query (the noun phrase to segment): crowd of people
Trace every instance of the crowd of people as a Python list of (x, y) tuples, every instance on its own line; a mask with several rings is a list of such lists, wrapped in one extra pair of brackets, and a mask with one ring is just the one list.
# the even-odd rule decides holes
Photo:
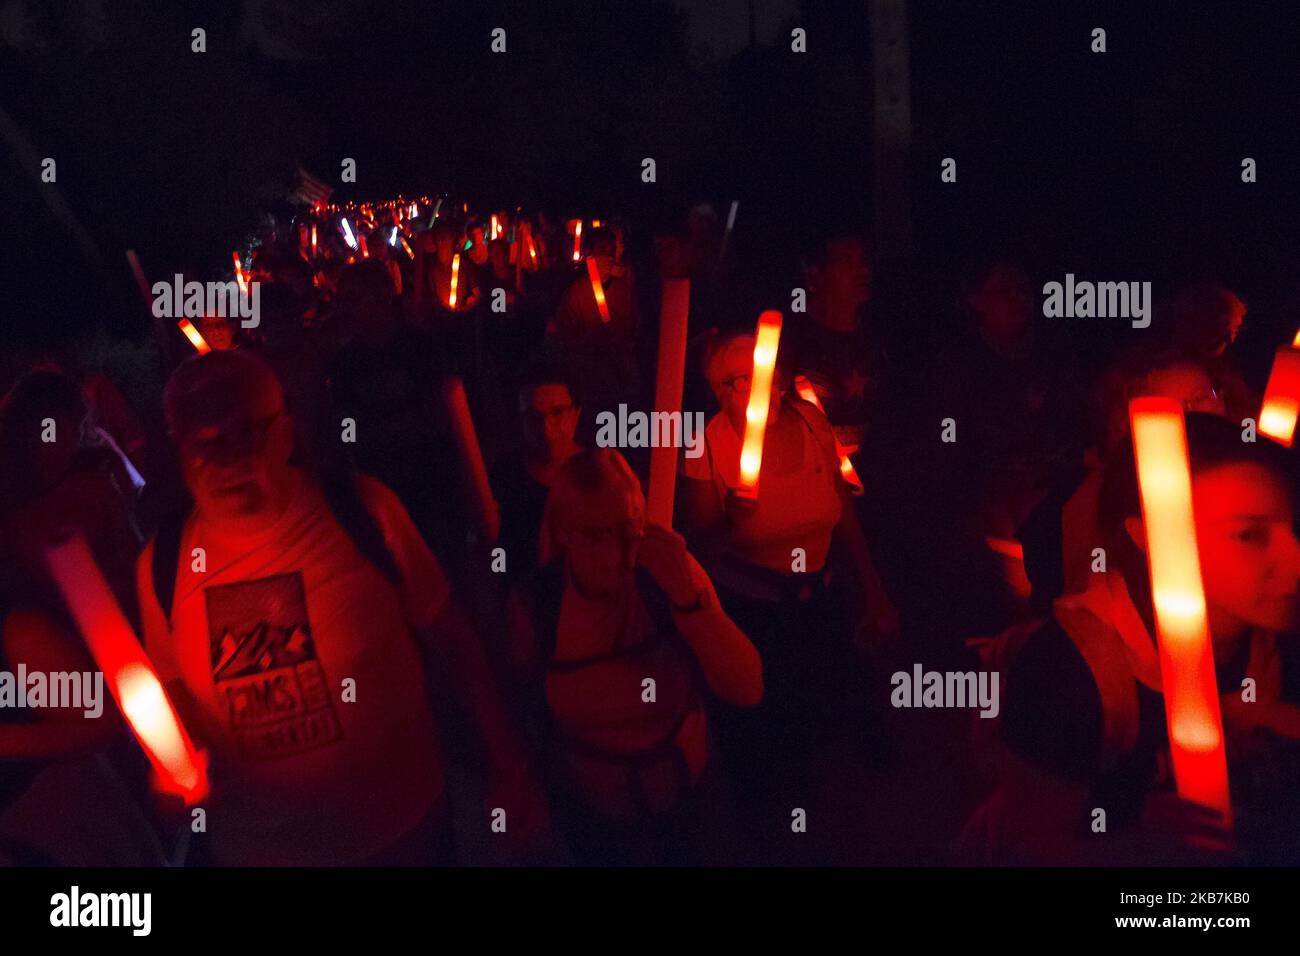
[[(782, 328), (756, 498), (741, 492), (740, 462), (753, 374), (756, 310), (732, 230), (706, 205), (651, 235), (622, 220), (569, 219), (423, 197), (308, 209), (270, 222), (236, 265), (236, 282), (260, 284), (260, 316), (196, 316), (191, 339), (161, 320), (153, 340), (166, 375), (158, 409), (134, 408), (110, 377), (65, 351), (33, 361), (0, 403), (0, 671), (84, 672), (95, 668), (42, 560), (42, 550), (75, 530), (84, 536), (190, 735), (211, 756), (210, 792), (195, 811), (157, 793), (122, 716), (0, 708), (0, 861), (13, 864), (430, 865), (493, 859), (532, 863), (691, 864), (876, 861), (850, 812), (828, 824), (808, 811), (861, 782), (858, 806), (936, 833), (946, 862), (1295, 861), (1300, 759), (1300, 567), (1294, 454), (1263, 436), (1242, 437), (1261, 400), (1233, 357), (1246, 306), (1228, 287), (1205, 279), (1170, 291), (1150, 328), (1094, 368), (1081, 367), (1045, 325), (1035, 284), (1022, 263), (1003, 257), (970, 268), (954, 306), (961, 330), (909, 386), (892, 366), (872, 247), (854, 227), (819, 230), (783, 264)], [(1127, 403), (1147, 394), (1176, 399), (1186, 411), (1196, 522), (1236, 815), (1232, 831), (1175, 796)], [(699, 456), (679, 455), (672, 527), (648, 519), (649, 448), (599, 446), (594, 418), (616, 408), (653, 409), (662, 280), (691, 281), (684, 410), (707, 415)], [(944, 722), (940, 731), (976, 772), (944, 783), (916, 767), (915, 712), (891, 709), (889, 672), (932, 660), (1002, 676), (999, 716)], [(478, 480), (448, 386), (464, 389), (487, 480)], [(957, 818), (928, 813), (938, 785), (952, 788)]]

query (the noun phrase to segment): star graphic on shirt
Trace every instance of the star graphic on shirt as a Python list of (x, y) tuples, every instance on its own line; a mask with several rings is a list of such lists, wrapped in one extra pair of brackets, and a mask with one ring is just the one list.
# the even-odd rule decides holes
[(844, 391), (847, 397), (864, 398), (866, 387), (869, 382), (869, 378), (858, 368), (854, 368), (850, 374), (844, 379)]

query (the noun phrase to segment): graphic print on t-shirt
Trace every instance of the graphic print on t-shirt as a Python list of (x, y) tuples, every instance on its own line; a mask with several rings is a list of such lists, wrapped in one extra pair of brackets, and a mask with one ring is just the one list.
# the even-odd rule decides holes
[(225, 710), (225, 718), (241, 752), (250, 759), (271, 761), (335, 742), (343, 736), (311, 633), (301, 572), (290, 573), (205, 589), (214, 689)]

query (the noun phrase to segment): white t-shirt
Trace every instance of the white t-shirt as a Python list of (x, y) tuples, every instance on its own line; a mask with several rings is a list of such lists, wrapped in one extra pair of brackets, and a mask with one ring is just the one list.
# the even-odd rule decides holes
[[(395, 495), (374, 478), (361, 478), (357, 495), (378, 525), (403, 580), (395, 589), (361, 553), (334, 517), (320, 488), (303, 481), (285, 514), (269, 530), (254, 537), (231, 538), (196, 512), (183, 530), (170, 629), (152, 590), (152, 541), (136, 564), (147, 651), (164, 682), (181, 680), (202, 710), (212, 759), (211, 797), (206, 801), (208, 834), (217, 863), (236, 865), (309, 865), (358, 861), (389, 846), (426, 816), (443, 790), (443, 766), (424, 681), (423, 660), (412, 631), (432, 624), (450, 597), (445, 575)], [(194, 572), (194, 548), (205, 549), (206, 572)], [(344, 701), (346, 679), (355, 681), (355, 701)]]
[[(792, 574), (792, 548), (804, 548), (807, 572), (817, 572), (824, 566), (831, 543), (832, 533), (841, 516), (839, 461), (835, 452), (833, 432), (825, 417), (808, 403), (791, 401), (783, 411), (800, 421), (803, 440), (802, 457), (798, 467), (784, 473), (764, 462), (761, 474), (755, 511), (734, 527), (725, 543), (726, 551), (739, 558), (785, 575)], [(724, 508), (728, 489), (739, 487), (739, 464), (743, 439), (724, 412), (717, 412), (705, 428), (705, 453), (696, 459), (683, 457), (683, 472), (687, 478), (712, 484), (718, 508)]]

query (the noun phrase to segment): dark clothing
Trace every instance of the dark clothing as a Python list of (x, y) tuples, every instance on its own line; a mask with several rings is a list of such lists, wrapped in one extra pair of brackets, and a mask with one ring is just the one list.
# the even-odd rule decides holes
[(788, 345), (796, 374), (807, 376), (818, 395), (842, 447), (855, 448), (861, 445), (871, 423), (879, 392), (882, 361), (874, 338), (863, 323), (851, 331), (833, 330), (803, 315), (803, 322), (792, 323)]
[(490, 482), (500, 508), (500, 534), (496, 545), (505, 549), (508, 579), (523, 580), (535, 573), (539, 565), (538, 552), (541, 527), (549, 489), (533, 478), (524, 464), (515, 458), (497, 463), (490, 473)]
[[(1103, 735), (1103, 705), (1093, 674), (1070, 638), (1053, 619), (1034, 633), (1016, 655), (1006, 679), (1001, 721), (1004, 742), (1020, 757), (1066, 779), (1091, 786), (1097, 806), (1107, 807), (1111, 819), (1122, 826), (1137, 823), (1146, 795), (1157, 781), (1157, 755), (1169, 749), (1163, 696), (1136, 680), (1139, 711), (1139, 726), (1136, 745), (1109, 774), (1100, 772)], [(1219, 688), (1240, 687), (1246, 671), (1250, 648), (1246, 641), (1239, 656), (1215, 668)]]
[(330, 372), (331, 422), (336, 428), (345, 416), (356, 422), (357, 441), (344, 445), (358, 470), (376, 477), (395, 492), (436, 554), (452, 558), (462, 553), (467, 527), (463, 508), (457, 507), (460, 491), (455, 446), (439, 396), (443, 369), (429, 337), (404, 327), (394, 332), (383, 344), (375, 347), (355, 340), (340, 352)]

